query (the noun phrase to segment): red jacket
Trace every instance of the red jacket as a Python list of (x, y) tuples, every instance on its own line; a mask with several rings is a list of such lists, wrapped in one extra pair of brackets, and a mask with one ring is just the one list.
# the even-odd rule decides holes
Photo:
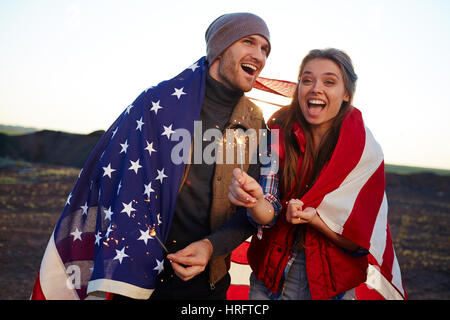
[[(307, 225), (305, 235), (305, 246), (306, 270), (312, 299), (328, 299), (360, 285), (366, 280), (368, 263), (367, 257), (353, 257), (334, 244), (318, 231)], [(278, 291), (283, 273), (290, 258), (295, 236), (295, 226), (286, 221), (285, 206), (282, 211), (275, 225), (269, 229), (265, 229), (261, 240), (253, 236), (248, 252), (248, 261), (257, 279), (262, 280), (266, 286), (274, 293)], [(304, 134), (298, 125), (294, 124), (293, 129), (300, 147), (304, 153)], [(280, 166), (283, 166), (284, 150), (282, 133), (280, 129), (280, 143), (277, 147), (272, 146), (272, 150), (280, 155)], [(297, 163), (301, 164), (302, 158), (300, 157)], [(282, 203), (285, 204), (287, 199), (283, 199)], [(271, 128), (278, 128), (275, 124)]]
[[(366, 280), (368, 262), (366, 257), (353, 257), (334, 244), (318, 231), (308, 225), (305, 236), (305, 247), (306, 269), (309, 286), (312, 299), (328, 299), (355, 287), (362, 283)], [(294, 239), (296, 226), (288, 223), (283, 210), (275, 225), (269, 229), (265, 229), (261, 240), (253, 236), (248, 252), (248, 261), (257, 279), (262, 280), (266, 286), (274, 293), (278, 291), (281, 279), (289, 259)]]

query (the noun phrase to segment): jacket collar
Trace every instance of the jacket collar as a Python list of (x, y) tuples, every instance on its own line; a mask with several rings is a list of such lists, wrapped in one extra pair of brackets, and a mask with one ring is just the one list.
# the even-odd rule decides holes
[(238, 102), (234, 108), (227, 127), (232, 128), (242, 127), (246, 129), (253, 128), (256, 121), (264, 121), (264, 119), (261, 110), (244, 95), (243, 95)]

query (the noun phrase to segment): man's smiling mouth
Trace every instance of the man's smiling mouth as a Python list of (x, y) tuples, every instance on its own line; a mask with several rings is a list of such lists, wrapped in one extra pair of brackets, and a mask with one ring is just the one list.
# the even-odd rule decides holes
[(242, 69), (247, 73), (252, 76), (257, 72), (258, 68), (255, 66), (251, 64), (246, 63), (242, 63), (244, 64), (241, 64)]

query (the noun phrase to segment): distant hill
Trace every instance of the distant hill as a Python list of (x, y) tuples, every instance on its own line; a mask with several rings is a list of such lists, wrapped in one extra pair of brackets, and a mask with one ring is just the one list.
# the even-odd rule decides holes
[(0, 133), (0, 157), (15, 160), (21, 160), (29, 162), (44, 163), (67, 166), (71, 167), (82, 168), (93, 148), (105, 132), (101, 130), (86, 135), (82, 134), (75, 134), (57, 131), (42, 130), (36, 132), (20, 135), (8, 135)]
[(0, 124), (0, 133), (3, 133), (9, 135), (20, 135), (35, 132), (39, 130), (39, 129), (28, 127), (16, 126), (8, 125), (4, 125)]
[(410, 174), (427, 173), (431, 173), (439, 175), (450, 176), (450, 170), (431, 168), (418, 167), (408, 166), (394, 165), (390, 164), (386, 164), (385, 168), (386, 172), (390, 173), (403, 174)]

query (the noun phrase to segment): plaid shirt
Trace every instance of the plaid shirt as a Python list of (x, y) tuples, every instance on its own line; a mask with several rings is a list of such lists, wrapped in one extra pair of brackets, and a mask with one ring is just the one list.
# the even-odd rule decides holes
[(258, 239), (262, 239), (263, 229), (272, 227), (276, 223), (278, 215), (281, 211), (282, 207), (280, 200), (279, 187), (278, 188), (279, 182), (278, 175), (272, 171), (267, 175), (261, 175), (259, 182), (262, 188), (264, 195), (264, 199), (271, 203), (274, 209), (274, 217), (270, 223), (266, 225), (261, 225), (256, 223), (252, 218), (249, 212), (247, 210), (247, 214), (251, 223), (259, 229), (257, 235)]

